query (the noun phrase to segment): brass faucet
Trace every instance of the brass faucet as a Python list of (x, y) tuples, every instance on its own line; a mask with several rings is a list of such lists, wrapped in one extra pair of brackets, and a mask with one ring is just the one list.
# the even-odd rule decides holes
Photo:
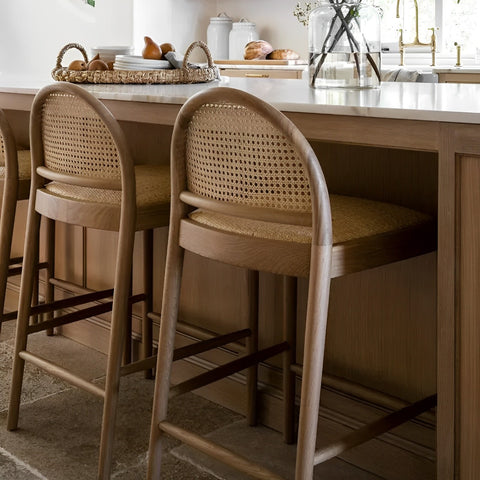
[(455, 65), (456, 67), (460, 67), (461, 65), (461, 45), (456, 42), (454, 42), (454, 46), (456, 47), (457, 59), (457, 61)]
[[(404, 43), (403, 38), (403, 29), (399, 29), (400, 34), (399, 38), (400, 60), (400, 65), (403, 66), (404, 64), (404, 56), (405, 48), (429, 46), (431, 50), (432, 58), (432, 66), (436, 65), (435, 64), (436, 40), (435, 32), (436, 28), (429, 28), (432, 32), (431, 38), (429, 43), (423, 43), (419, 41), (419, 18), (418, 5), (417, 0), (414, 0), (415, 12), (415, 37), (411, 43)], [(396, 14), (396, 18), (400, 18), (400, 0), (397, 0)]]

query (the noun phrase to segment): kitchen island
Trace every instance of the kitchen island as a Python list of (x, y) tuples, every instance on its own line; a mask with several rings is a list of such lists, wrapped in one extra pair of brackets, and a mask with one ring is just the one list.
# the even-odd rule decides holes
[[(358, 385), (376, 391), (379, 406), (394, 398), (411, 401), (438, 391), (436, 421), (436, 465), (431, 472), (420, 465), (414, 474), (399, 471), (397, 478), (435, 478), (440, 480), (480, 478), (480, 376), (480, 330), (477, 313), (480, 309), (480, 174), (480, 85), (408, 83), (385, 83), (377, 90), (312, 90), (304, 81), (226, 78), (209, 84), (134, 86), (89, 85), (84, 87), (101, 99), (121, 122), (137, 162), (168, 162), (171, 129), (181, 104), (194, 93), (213, 86), (229, 86), (251, 92), (282, 110), (309, 139), (322, 165), (330, 191), (398, 203), (438, 217), (438, 253), (334, 280), (332, 286), (325, 369), (331, 377), (331, 388), (322, 393), (326, 409), (337, 403), (336, 388), (345, 388), (347, 395), (361, 396)], [(243, 272), (190, 255), (186, 262), (187, 287), (182, 292), (181, 318), (185, 327), (178, 340), (185, 343), (199, 326), (218, 331), (240, 321), (246, 314)], [(65, 278), (93, 288), (103, 288), (111, 278), (115, 235), (72, 228), (58, 228), (57, 266)], [(45, 82), (0, 81), (0, 108), (6, 109), (20, 144), (28, 144), (28, 114), (34, 94)], [(261, 280), (261, 306), (262, 336), (265, 340), (278, 335), (278, 278), (266, 274)], [(278, 369), (275, 363), (264, 367), (260, 378), (264, 387), (263, 420), (276, 427)], [(63, 333), (102, 350), (102, 330), (108, 327), (108, 319), (101, 318), (64, 329)], [(203, 393), (236, 409), (242, 380), (231, 379)], [(156, 233), (155, 311), (160, 309), (166, 233)], [(192, 365), (182, 365), (175, 374), (178, 381), (192, 369), (207, 368), (235, 352), (225, 351)], [(418, 453), (427, 457), (435, 448), (429, 439), (418, 440)], [(300, 281), (298, 313), (301, 319), (307, 285)], [(63, 271), (64, 258), (78, 252), (80, 261)], [(21, 252), (23, 237), (19, 226), (14, 248)], [(359, 461), (352, 450), (350, 459)], [(383, 468), (392, 470), (387, 460)]]

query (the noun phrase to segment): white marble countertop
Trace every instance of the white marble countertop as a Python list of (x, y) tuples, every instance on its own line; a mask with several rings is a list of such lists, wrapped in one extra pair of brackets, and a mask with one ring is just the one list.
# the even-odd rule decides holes
[[(109, 100), (175, 104), (182, 104), (192, 95), (206, 88), (225, 86), (241, 89), (261, 98), (283, 111), (358, 116), (470, 123), (480, 123), (480, 84), (453, 84), (384, 82), (379, 89), (354, 90), (348, 89), (311, 89), (306, 80), (237, 78), (223, 77), (222, 80), (203, 84), (181, 85), (87, 85), (83, 86), (100, 99)], [(30, 80), (8, 79), (0, 76), (0, 93), (34, 94), (43, 86), (53, 82), (48, 80)]]

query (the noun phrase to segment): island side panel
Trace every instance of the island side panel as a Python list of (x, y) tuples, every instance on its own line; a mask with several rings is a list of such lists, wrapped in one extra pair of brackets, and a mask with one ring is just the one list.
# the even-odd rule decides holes
[(480, 387), (480, 257), (480, 128), (475, 126), (466, 126), (462, 128), (457, 126), (455, 130), (456, 171), (457, 175), (456, 190), (457, 205), (456, 210), (457, 243), (456, 250), (456, 257), (458, 265), (456, 273), (456, 338), (456, 417), (456, 472), (459, 479), (471, 479), (480, 477)]

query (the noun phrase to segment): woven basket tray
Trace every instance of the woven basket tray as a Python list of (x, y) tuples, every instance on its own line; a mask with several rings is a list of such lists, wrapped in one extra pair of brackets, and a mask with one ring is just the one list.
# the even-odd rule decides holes
[[(82, 54), (86, 63), (89, 61), (85, 49), (80, 45), (75, 43), (71, 43), (64, 46), (58, 55), (56, 65), (52, 72), (53, 80), (77, 83), (112, 84), (185, 84), (209, 82), (220, 78), (218, 69), (214, 64), (211, 54), (206, 44), (200, 41), (196, 41), (189, 46), (185, 54), (183, 63), (184, 67), (179, 69), (170, 69), (139, 71), (118, 70), (74, 71), (62, 66), (63, 57), (68, 50), (74, 48), (78, 49)], [(188, 64), (188, 60), (192, 50), (198, 46), (205, 52), (208, 62), (206, 67), (198, 68), (189, 68)]]

